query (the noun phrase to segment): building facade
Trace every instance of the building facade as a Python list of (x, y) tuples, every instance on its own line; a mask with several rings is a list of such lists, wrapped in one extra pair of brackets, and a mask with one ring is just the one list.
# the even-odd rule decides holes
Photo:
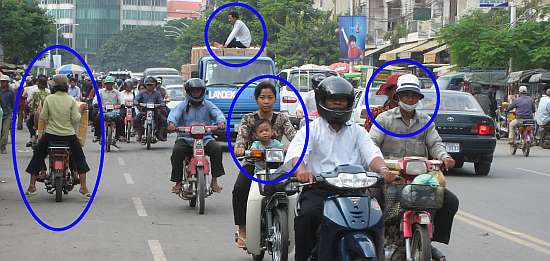
[(207, 5), (206, 0), (168, 0), (167, 5), (167, 16), (169, 20), (178, 19), (192, 19), (200, 17), (202, 12), (204, 11)]

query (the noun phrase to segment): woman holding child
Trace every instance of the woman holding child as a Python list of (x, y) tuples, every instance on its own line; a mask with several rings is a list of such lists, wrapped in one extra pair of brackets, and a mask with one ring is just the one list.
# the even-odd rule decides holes
[[(270, 81), (262, 81), (256, 88), (254, 93), (257, 104), (259, 108), (258, 111), (244, 115), (240, 124), (236, 141), (235, 150), (236, 156), (243, 156), (246, 149), (250, 148), (254, 141), (258, 141), (255, 146), (261, 145), (261, 143), (270, 144), (271, 142), (264, 134), (269, 131), (272, 135), (270, 139), (281, 141), (284, 134), (288, 140), (292, 140), (296, 132), (291, 123), (287, 115), (272, 111), (276, 100), (276, 88)], [(238, 239), (236, 243), (239, 248), (244, 248), (246, 239), (246, 214), (248, 194), (251, 186), (251, 181), (244, 173), (239, 173), (233, 189), (233, 203), (234, 219), (235, 223), (238, 227)], [(254, 163), (250, 162), (244, 162), (243, 167), (251, 176), (254, 172)]]

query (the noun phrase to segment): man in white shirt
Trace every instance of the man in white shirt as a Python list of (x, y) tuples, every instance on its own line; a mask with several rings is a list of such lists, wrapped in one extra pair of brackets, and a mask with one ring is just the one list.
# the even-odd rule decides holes
[(543, 94), (539, 102), (539, 104), (536, 113), (536, 117), (537, 123), (539, 126), (543, 126), (549, 123), (550, 123), (550, 88), (546, 90), (545, 94)]
[[(298, 168), (295, 175), (300, 182), (309, 183), (313, 181), (313, 173), (320, 173), (334, 170), (339, 165), (347, 164), (362, 165), (365, 169), (382, 174), (386, 182), (392, 182), (395, 177), (385, 165), (381, 151), (373, 142), (364, 128), (349, 121), (353, 110), (354, 96), (353, 86), (349, 82), (342, 78), (332, 76), (325, 79), (321, 82), (316, 90), (317, 110), (320, 116), (310, 124), (310, 133), (304, 159)], [(296, 261), (307, 261), (318, 240), (319, 246), (316, 260), (321, 261), (336, 260), (336, 247), (338, 243), (335, 237), (326, 237), (317, 239), (317, 232), (321, 222), (324, 200), (334, 193), (318, 187), (305, 187), (300, 196), (300, 210), (295, 219), (295, 239)], [(290, 162), (295, 165), (302, 152), (306, 137), (305, 128), (301, 128), (290, 144), (285, 159), (285, 164)], [(375, 243), (377, 251), (377, 256), (383, 257), (384, 233), (380, 231), (376, 236)], [(382, 191), (373, 191), (378, 201), (382, 203)]]
[(229, 22), (233, 25), (233, 28), (225, 43), (223, 47), (228, 48), (249, 48), (251, 43), (251, 35), (249, 30), (245, 23), (239, 20), (239, 14), (235, 11), (229, 12), (228, 18)]
[[(105, 88), (99, 90), (99, 94), (101, 98), (102, 106), (109, 105), (123, 105), (124, 101), (122, 96), (120, 92), (114, 88), (115, 81), (113, 76), (107, 76), (104, 81)], [(100, 140), (101, 132), (100, 122), (99, 115), (98, 101), (97, 96), (93, 99), (94, 109), (94, 113), (93, 117), (94, 129), (95, 138), (94, 138), (93, 142), (97, 142)], [(116, 120), (116, 130), (115, 139), (124, 141), (124, 125), (121, 117)]]

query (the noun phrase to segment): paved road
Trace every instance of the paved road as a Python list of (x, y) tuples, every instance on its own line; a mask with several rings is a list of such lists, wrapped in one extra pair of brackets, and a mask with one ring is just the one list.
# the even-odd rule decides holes
[[(200, 216), (182, 200), (168, 191), (172, 185), (169, 181), (171, 142), (154, 144), (152, 151), (146, 151), (144, 147), (136, 144), (123, 144), (120, 150), (107, 154), (100, 186), (95, 200), (88, 214), (80, 224), (67, 232), (55, 232), (47, 231), (35, 222), (24, 206), (15, 181), (10, 155), (0, 155), (0, 179), (7, 182), (0, 184), (0, 260), (142, 260), (146, 261), (183, 260), (217, 260), (240, 261), (252, 260), (245, 253), (235, 248), (233, 241), (233, 224), (231, 202), (231, 189), (236, 176), (236, 169), (228, 153), (223, 156), (227, 174), (222, 180), (223, 192), (207, 199), (206, 215)], [(550, 225), (547, 221), (550, 211), (545, 202), (550, 196), (550, 191), (547, 187), (550, 183), (550, 150), (534, 148), (530, 157), (510, 156), (506, 144), (498, 144), (491, 175), (485, 177), (473, 177), (473, 166), (466, 164), (462, 170), (453, 171), (448, 178), (451, 190), (461, 198), (460, 213), (455, 221), (451, 245), (442, 247), (450, 260), (550, 260)], [(30, 199), (31, 205), (42, 219), (50, 225), (63, 226), (74, 220), (87, 203), (74, 191), (66, 195), (64, 203), (54, 203), (53, 196), (43, 191), (43, 184), (39, 184), (40, 194)], [(89, 175), (89, 186), (93, 187), (99, 162), (99, 147), (88, 140), (85, 152), (93, 170)], [(31, 152), (23, 147), (27, 132), (18, 131), (17, 143), (19, 168), (23, 170), (30, 158)], [(28, 181), (28, 175), (21, 173), (24, 188)]]

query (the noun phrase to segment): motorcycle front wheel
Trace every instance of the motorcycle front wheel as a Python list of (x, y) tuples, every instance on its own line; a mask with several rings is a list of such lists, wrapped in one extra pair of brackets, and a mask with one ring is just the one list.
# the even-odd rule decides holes
[(287, 261), (288, 259), (289, 236), (288, 219), (287, 209), (283, 206), (284, 207), (275, 208), (273, 211), (273, 222), (271, 230), (273, 234), (271, 236), (272, 238), (271, 243), (272, 257), (272, 261)]
[(427, 227), (417, 224), (413, 226), (413, 231), (414, 231), (411, 244), (411, 248), (413, 260), (418, 261), (432, 261), (431, 250), (431, 240), (428, 234)]
[(129, 143), (130, 143), (131, 135), (131, 122), (127, 122), (126, 127), (126, 142)]
[(107, 125), (106, 128), (106, 151), (109, 152), (110, 152), (110, 150), (112, 142), (112, 127), (109, 125)]
[(203, 167), (197, 167), (197, 176), (198, 180), (197, 189), (198, 209), (199, 214), (204, 214), (205, 205), (206, 187), (206, 178), (205, 176)]
[(146, 129), (146, 144), (147, 150), (150, 150), (151, 148), (152, 132), (152, 126), (150, 125), (148, 125)]

